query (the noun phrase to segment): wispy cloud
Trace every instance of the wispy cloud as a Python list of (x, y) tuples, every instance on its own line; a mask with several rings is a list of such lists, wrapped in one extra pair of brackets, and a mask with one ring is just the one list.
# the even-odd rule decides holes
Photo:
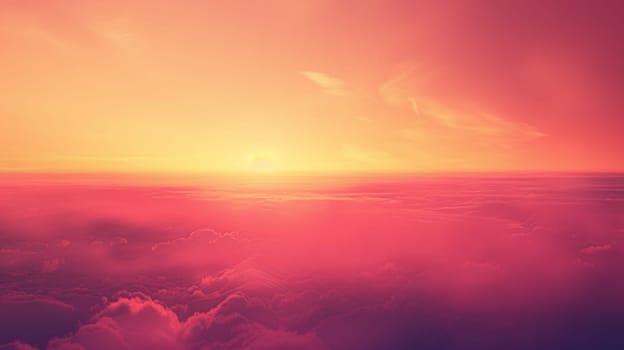
[(344, 81), (329, 74), (321, 72), (311, 71), (302, 71), (301, 74), (309, 80), (318, 85), (322, 89), (325, 94), (336, 96), (344, 96), (349, 95), (349, 91)]
[(609, 244), (605, 244), (603, 245), (591, 245), (586, 247), (581, 250), (582, 252), (583, 253), (587, 255), (591, 255), (599, 253), (606, 252), (612, 249), (612, 246)]
[(494, 138), (498, 137), (503, 138), (507, 141), (512, 140), (522, 140), (526, 141), (545, 136), (545, 134), (529, 124), (513, 120), (472, 108), (464, 108), (445, 101), (440, 101), (426, 93), (427, 75), (420, 72), (416, 75), (414, 67), (402, 71), (381, 83), (378, 88), (379, 97), (389, 106), (411, 110), (418, 117), (414, 120), (420, 123), (419, 128), (427, 128), (433, 131), (452, 133), (461, 133), (461, 138), (482, 137)]
[(7, 22), (6, 26), (0, 26), (0, 33), (29, 42), (50, 46), (62, 51), (90, 53), (95, 53), (94, 48), (125, 50), (141, 47), (141, 41), (134, 25), (133, 18), (126, 15), (97, 13), (91, 10), (89, 6), (77, 3), (72, 5), (59, 2), (55, 2), (49, 6), (30, 6), (20, 5), (1, 9), (4, 13), (0, 13), (0, 19)]
[(491, 114), (475, 111), (467, 111), (454, 108), (438, 103), (426, 100), (421, 101), (411, 96), (408, 100), (414, 113), (435, 127), (453, 129), (464, 132), (468, 135), (490, 136), (494, 137), (501, 136), (508, 138), (529, 141), (546, 135), (534, 127), (526, 123), (515, 121)]
[(380, 84), (377, 90), (377, 92), (384, 102), (390, 105), (400, 105), (405, 103), (409, 98), (409, 92), (402, 86), (405, 80), (412, 77), (414, 70), (413, 66), (401, 71), (397, 74), (391, 77)]
[(60, 159), (77, 161), (92, 162), (114, 162), (129, 163), (140, 162), (153, 161), (162, 159), (158, 157), (144, 156), (118, 156), (114, 155), (110, 156), (102, 156), (80, 155), (65, 155), (58, 158)]
[(413, 98), (408, 98), (408, 100), (411, 106), (412, 111), (416, 114), (419, 115), (421, 114), (421, 108), (417, 101)]

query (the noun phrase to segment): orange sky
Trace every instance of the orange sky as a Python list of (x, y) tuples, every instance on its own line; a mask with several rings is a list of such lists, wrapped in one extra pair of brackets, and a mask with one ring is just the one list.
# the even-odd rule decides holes
[(624, 149), (621, 86), (624, 81), (619, 39), (624, 31), (620, 18), (622, 4), (606, 0), (598, 7), (587, 1), (571, 1), (564, 9), (558, 1), (447, 1), (341, 1), (319, 0), (216, 1), (61, 1), (9, 0), (0, 2), (0, 172), (239, 172), (266, 171), (357, 172), (551, 170), (611, 171), (624, 169), (620, 150)]

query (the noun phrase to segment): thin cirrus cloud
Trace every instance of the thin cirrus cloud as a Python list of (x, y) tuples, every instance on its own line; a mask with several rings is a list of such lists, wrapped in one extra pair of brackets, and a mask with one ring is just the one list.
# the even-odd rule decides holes
[(313, 71), (301, 71), (300, 73), (306, 78), (315, 84), (320, 87), (323, 92), (329, 95), (338, 96), (347, 96), (351, 94), (347, 87), (346, 83), (342, 80), (329, 74), (321, 72)]
[(476, 112), (458, 112), (444, 106), (437, 104), (418, 101), (414, 98), (410, 97), (408, 100), (414, 113), (419, 117), (423, 119), (427, 119), (438, 126), (465, 131), (468, 135), (472, 134), (482, 136), (498, 136), (505, 137), (505, 140), (515, 137), (520, 137), (525, 141), (529, 141), (546, 135), (535, 128), (525, 123), (511, 121), (497, 116)]
[(514, 135), (524, 137), (526, 141), (547, 135), (527, 123), (516, 121), (472, 108), (463, 106), (452, 106), (422, 92), (418, 95), (419, 91), (426, 91), (427, 85), (431, 84), (432, 77), (411, 66), (383, 82), (378, 89), (378, 93), (381, 99), (390, 105), (408, 108), (421, 120), (432, 122), (437, 126), (461, 130), (467, 133), (479, 134), (483, 136), (492, 135), (507, 136)]
[[(390, 142), (378, 143), (349, 142), (341, 144), (340, 155), (345, 159), (344, 163), (358, 169), (373, 169), (385, 171), (410, 171), (417, 164), (424, 169), (447, 169), (457, 166), (478, 169), (485, 160), (480, 158), (486, 153), (490, 154), (489, 158), (501, 163), (508, 157), (505, 153), (526, 147), (547, 136), (544, 132), (527, 123), (487, 112), (473, 106), (453, 105), (437, 99), (427, 93), (427, 86), (431, 84), (431, 77), (414, 66), (410, 66), (370, 89), (359, 88), (347, 91), (350, 98), (335, 102), (346, 106), (358, 106), (363, 109), (374, 105), (378, 115), (366, 118), (369, 123), (383, 130)], [(348, 84), (344, 81), (320, 72), (309, 71), (303, 72), (304, 76), (315, 83), (327, 94), (335, 96), (348, 96), (344, 89)], [(361, 118), (354, 117), (353, 122), (361, 121)]]

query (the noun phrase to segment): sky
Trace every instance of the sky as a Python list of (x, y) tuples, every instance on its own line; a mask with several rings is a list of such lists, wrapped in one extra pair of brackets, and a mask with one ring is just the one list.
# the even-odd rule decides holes
[(624, 77), (622, 34), (624, 5), (619, 1), (431, 1), (331, 0), (201, 1), (69, 1), (7, 0), (0, 2), (0, 172), (61, 172), (188, 173), (221, 172), (254, 173), (316, 172), (320, 173), (478, 171), (624, 171), (620, 150), (624, 149), (621, 88)]

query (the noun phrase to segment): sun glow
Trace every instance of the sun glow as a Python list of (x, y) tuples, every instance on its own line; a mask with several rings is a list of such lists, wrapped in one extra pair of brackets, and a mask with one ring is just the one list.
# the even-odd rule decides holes
[(276, 164), (277, 166), (276, 157), (273, 153), (267, 152), (254, 152), (248, 156), (247, 162), (247, 166), (250, 171), (257, 173), (271, 173), (276, 171)]

